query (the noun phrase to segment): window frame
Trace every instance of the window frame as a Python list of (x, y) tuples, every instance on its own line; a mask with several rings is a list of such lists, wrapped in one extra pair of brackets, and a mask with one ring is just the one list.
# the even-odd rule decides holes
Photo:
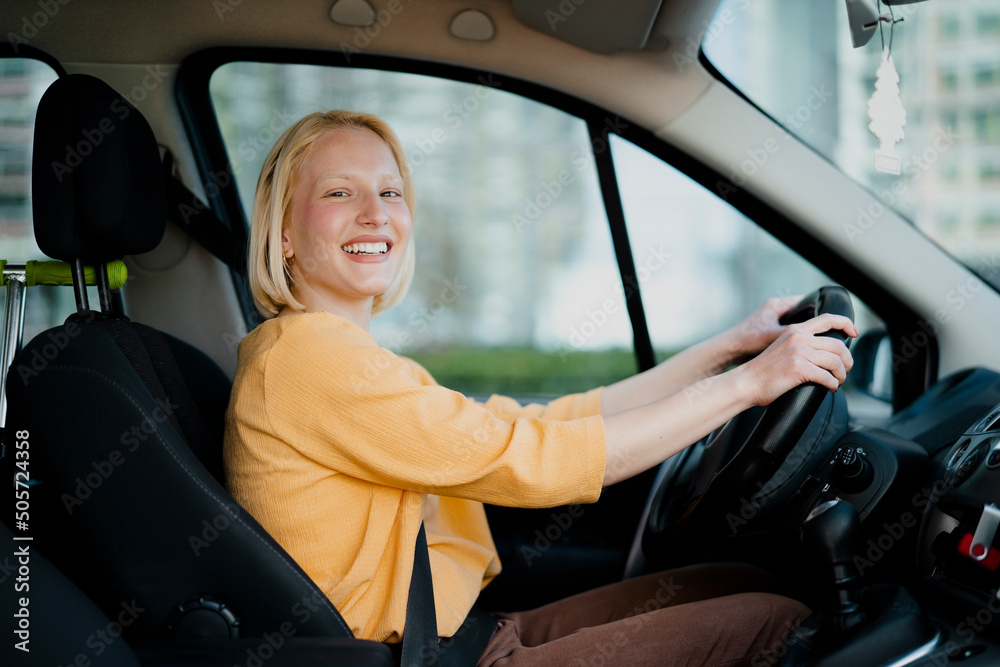
[(59, 60), (50, 54), (36, 47), (27, 44), (17, 45), (9, 41), (4, 41), (0, 43), (0, 58), (9, 59), (13, 58), (32, 59), (37, 60), (51, 67), (55, 72), (58, 78), (66, 76), (67, 72)]
[[(495, 83), (498, 88), (550, 106), (583, 120), (589, 131), (603, 199), (623, 286), (636, 273), (612, 158), (605, 135), (611, 131), (672, 166), (718, 197), (717, 184), (731, 184), (729, 178), (630, 120), (581, 98), (518, 78), (482, 69), (383, 55), (269, 47), (224, 46), (205, 49), (185, 57), (178, 71), (176, 93), (182, 120), (190, 138), (200, 176), (204, 183), (234, 182), (228, 156), (210, 96), (209, 81), (216, 68), (231, 62), (244, 61), (372, 69), (422, 75), (475, 84)], [(855, 294), (865, 294), (866, 303), (884, 322), (896, 347), (905, 336), (919, 329), (919, 316), (836, 250), (751, 193), (734, 185), (723, 199), (759, 227), (771, 234), (808, 262)], [(920, 358), (911, 360), (894, 377), (894, 410), (899, 410), (909, 404), (937, 379), (937, 346), (933, 341), (919, 351)], [(247, 219), (235, 187), (210, 187), (209, 205), (229, 228), (235, 240), (247, 247)], [(638, 368), (643, 371), (655, 363), (640, 290), (633, 290), (628, 307)], [(245, 286), (245, 267), (236, 267), (234, 277), (248, 324), (259, 319)], [(718, 72), (701, 50), (698, 59), (707, 72), (763, 114), (768, 115)]]

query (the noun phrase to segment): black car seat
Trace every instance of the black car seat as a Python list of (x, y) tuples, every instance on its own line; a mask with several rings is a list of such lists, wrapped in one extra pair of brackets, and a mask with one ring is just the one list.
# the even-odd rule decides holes
[[(113, 313), (91, 311), (78, 288), (78, 311), (62, 325), (36, 336), (15, 359), (8, 374), (9, 432), (24, 431), (30, 439), (32, 475), (33, 542), (113, 619), (124, 603), (143, 609), (121, 630), (128, 641), (138, 647), (181, 646), (179, 642), (240, 637), (282, 639), (282, 645), (303, 644), (332, 664), (389, 665), (389, 650), (380, 643), (357, 640), (324, 594), (255, 520), (236, 503), (222, 484), (221, 451), (224, 413), (230, 388), (228, 379), (206, 355), (178, 339)], [(39, 248), (51, 257), (79, 265), (95, 265), (155, 248), (164, 232), (164, 186), (158, 147), (148, 123), (128, 101), (94, 76), (72, 75), (56, 80), (40, 101), (34, 137), (33, 180), (34, 229)]]
[[(129, 645), (119, 641), (102, 641), (97, 634), (112, 623), (79, 588), (34, 549), (30, 541), (17, 541), (15, 535), (6, 524), (0, 523), (0, 542), (14, 545), (11, 553), (5, 555), (2, 565), (5, 575), (0, 578), (0, 615), (14, 627), (0, 653), (0, 664), (27, 667), (48, 667), (74, 664), (78, 655), (100, 651), (100, 658), (94, 663), (104, 667), (138, 667), (139, 663)], [(28, 566), (28, 587), (23, 586), (16, 574), (22, 565)]]

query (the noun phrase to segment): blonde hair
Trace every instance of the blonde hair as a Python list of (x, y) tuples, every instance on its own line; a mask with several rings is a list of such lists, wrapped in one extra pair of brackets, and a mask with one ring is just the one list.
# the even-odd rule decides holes
[[(391, 150), (404, 183), (403, 197), (413, 217), (416, 203), (412, 185), (411, 171), (400, 141), (388, 124), (374, 115), (340, 110), (332, 110), (326, 113), (311, 113), (288, 128), (272, 147), (264, 163), (258, 182), (252, 211), (248, 263), (248, 277), (251, 293), (258, 309), (267, 317), (274, 317), (284, 307), (302, 311), (304, 307), (292, 294), (292, 278), (283, 258), (281, 238), (284, 227), (288, 223), (300, 165), (316, 140), (329, 131), (342, 128), (368, 129), (380, 137)], [(396, 277), (385, 292), (375, 297), (371, 314), (375, 316), (402, 301), (412, 280), (415, 266), (414, 244), (411, 237)]]

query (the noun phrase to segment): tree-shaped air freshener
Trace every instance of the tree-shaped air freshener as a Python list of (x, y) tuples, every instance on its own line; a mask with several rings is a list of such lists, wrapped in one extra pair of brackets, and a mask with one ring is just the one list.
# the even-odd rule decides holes
[(905, 125), (906, 113), (899, 96), (899, 77), (888, 48), (884, 47), (880, 64), (876, 72), (875, 90), (868, 102), (869, 130), (879, 139), (880, 145), (875, 151), (875, 170), (898, 175), (900, 171), (900, 160), (894, 151), (894, 144), (904, 137), (903, 126)]

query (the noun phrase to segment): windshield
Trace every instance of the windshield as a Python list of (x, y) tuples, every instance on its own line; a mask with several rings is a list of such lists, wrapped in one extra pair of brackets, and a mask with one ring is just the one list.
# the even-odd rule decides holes
[[(996, 287), (1000, 287), (1000, 0), (935, 0), (891, 7), (896, 24), (882, 23), (865, 46), (853, 48), (845, 0), (774, 0), (768, 1), (722, 0), (703, 41), (704, 53), (713, 66), (740, 91), (794, 135), (836, 164), (839, 168)], [(876, 149), (886, 149), (869, 129), (869, 102), (879, 81), (878, 92), (892, 103), (896, 89), (905, 114), (902, 138), (892, 147), (898, 160), (899, 175), (876, 170)], [(884, 50), (889, 44), (899, 83), (886, 69), (876, 78)], [(890, 8), (879, 2), (878, 10), (888, 17)], [(860, 224), (866, 212), (859, 211)]]

